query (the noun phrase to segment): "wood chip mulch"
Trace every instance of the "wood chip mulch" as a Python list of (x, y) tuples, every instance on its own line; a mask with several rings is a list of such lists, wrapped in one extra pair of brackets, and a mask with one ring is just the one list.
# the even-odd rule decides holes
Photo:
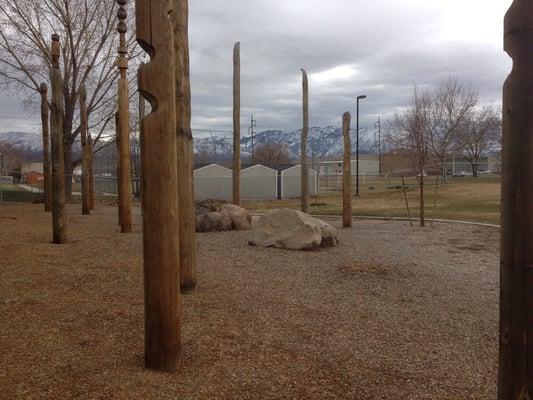
[(487, 399), (496, 397), (498, 326), (498, 229), (440, 223), (431, 228), (411, 228), (403, 222), (355, 221), (353, 229), (339, 230), (340, 247), (311, 252), (295, 252), (247, 246), (248, 231), (198, 234), (198, 290), (183, 297), (183, 320), (181, 370), (176, 374), (156, 373), (143, 369), (143, 304), (142, 237), (139, 215), (135, 217), (134, 234), (120, 235), (114, 207), (99, 206), (91, 216), (82, 216), (78, 205), (69, 206), (69, 243), (61, 246), (51, 245), (51, 216), (42, 210), (42, 205), (0, 205), (0, 399), (410, 399)]

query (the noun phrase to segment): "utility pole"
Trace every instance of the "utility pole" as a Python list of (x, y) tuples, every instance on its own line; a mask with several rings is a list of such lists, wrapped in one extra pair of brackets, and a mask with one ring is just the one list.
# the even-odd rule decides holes
[(378, 153), (379, 171), (380, 176), (382, 172), (382, 157), (381, 138), (381, 122), (380, 117), (378, 117), (378, 121), (375, 124), (375, 129), (377, 129), (378, 137)]
[(251, 121), (249, 129), (251, 138), (252, 156), (252, 160), (253, 162), (255, 158), (254, 143), (254, 133), (255, 135), (254, 127), (255, 129), (257, 125), (256, 124), (257, 121), (254, 118), (252, 114), (251, 116)]
[(365, 95), (359, 95), (361, 96), (357, 96), (356, 101), (356, 196), (359, 196), (359, 104), (360, 100), (365, 99), (368, 97)]

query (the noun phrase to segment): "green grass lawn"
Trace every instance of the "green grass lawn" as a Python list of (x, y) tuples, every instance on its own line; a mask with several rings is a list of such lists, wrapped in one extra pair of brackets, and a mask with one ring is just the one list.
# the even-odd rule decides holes
[[(500, 220), (500, 183), (483, 180), (466, 181), (462, 178), (452, 179), (448, 184), (439, 186), (435, 212), (435, 219), (448, 219), (499, 224)], [(375, 191), (369, 190), (366, 183), (359, 197), (354, 197), (352, 203), (353, 215), (358, 216), (393, 217), (408, 217), (404, 195), (402, 190), (382, 190), (383, 182), (371, 184)], [(320, 195), (311, 199), (311, 214), (320, 215), (342, 215), (342, 197), (340, 192), (320, 194)], [(252, 210), (262, 210), (276, 208), (300, 208), (300, 199), (252, 202), (245, 202), (245, 207)], [(435, 179), (431, 178), (425, 186), (425, 214), (427, 219), (431, 219), (433, 212), (435, 185)], [(407, 192), (412, 218), (419, 218), (419, 189), (414, 187)], [(409, 181), (405, 184), (414, 186), (416, 182)]]

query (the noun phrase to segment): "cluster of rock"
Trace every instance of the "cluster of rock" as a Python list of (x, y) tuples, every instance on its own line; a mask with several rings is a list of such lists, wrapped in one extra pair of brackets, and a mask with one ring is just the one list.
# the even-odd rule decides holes
[(334, 247), (339, 243), (337, 231), (334, 227), (321, 220), (299, 211), (290, 209), (279, 209), (273, 210), (264, 215), (252, 226), (252, 217), (249, 211), (236, 205), (220, 201), (208, 200), (196, 204), (196, 232), (203, 232), (242, 230), (252, 229), (248, 244), (252, 246), (269, 247), (298, 250), (309, 250), (324, 247)]
[(249, 230), (251, 227), (252, 218), (250, 213), (244, 208), (231, 204), (226, 204), (218, 202), (197, 204), (196, 209), (196, 231), (199, 232), (225, 231), (234, 230)]
[(287, 209), (280, 209), (271, 211), (262, 217), (254, 226), (248, 243), (253, 246), (268, 247), (274, 247), (286, 249), (303, 250), (307, 250), (316, 249), (322, 247), (335, 247), (339, 242), (336, 229), (325, 222), (299, 211)]

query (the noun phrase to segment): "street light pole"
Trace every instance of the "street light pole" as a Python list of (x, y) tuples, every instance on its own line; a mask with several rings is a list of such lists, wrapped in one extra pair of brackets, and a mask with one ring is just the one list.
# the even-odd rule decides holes
[(361, 96), (357, 96), (356, 103), (356, 196), (359, 196), (359, 104), (360, 100), (365, 99), (368, 97), (365, 95), (359, 95)]

